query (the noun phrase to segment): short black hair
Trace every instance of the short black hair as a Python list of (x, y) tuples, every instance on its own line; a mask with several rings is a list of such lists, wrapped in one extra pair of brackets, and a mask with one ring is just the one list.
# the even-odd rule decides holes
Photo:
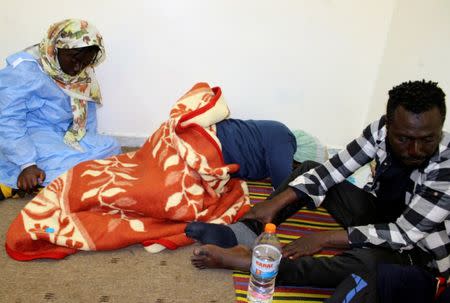
[(421, 80), (423, 81), (408, 81), (392, 88), (389, 92), (389, 98), (387, 104), (387, 109), (386, 113), (388, 122), (392, 122), (395, 110), (399, 105), (403, 106), (406, 110), (416, 114), (419, 114), (427, 111), (435, 107), (439, 109), (442, 119), (442, 123), (444, 123), (446, 115), (445, 94), (436, 82)]

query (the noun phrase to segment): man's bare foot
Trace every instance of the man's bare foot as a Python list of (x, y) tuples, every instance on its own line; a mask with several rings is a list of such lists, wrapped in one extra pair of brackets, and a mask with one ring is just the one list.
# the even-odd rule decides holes
[(248, 271), (250, 270), (252, 254), (250, 249), (248, 247), (241, 245), (235, 246), (231, 248), (224, 248), (214, 245), (204, 245), (194, 249), (193, 254), (191, 257), (191, 263), (196, 267), (200, 269), (213, 268), (217, 268), (234, 269), (244, 271)]

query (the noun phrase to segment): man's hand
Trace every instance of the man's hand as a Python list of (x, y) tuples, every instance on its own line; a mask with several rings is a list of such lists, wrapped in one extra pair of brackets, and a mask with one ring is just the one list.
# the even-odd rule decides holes
[(241, 219), (253, 219), (258, 221), (264, 224), (271, 223), (276, 214), (280, 210), (285, 206), (297, 200), (297, 196), (292, 188), (288, 188), (271, 199), (260, 202), (254, 205)]
[(258, 221), (264, 224), (271, 223), (273, 219), (278, 211), (279, 210), (276, 204), (271, 200), (266, 200), (255, 204), (246, 214), (245, 213), (241, 219), (253, 219)]
[(328, 231), (313, 233), (309, 235), (304, 236), (290, 243), (283, 247), (283, 257), (291, 259), (296, 259), (300, 257), (308, 255), (312, 255), (325, 247), (342, 248), (349, 248), (348, 240), (348, 236), (347, 231), (343, 230), (341, 231)]
[(46, 176), (44, 171), (41, 169), (36, 166), (38, 165), (33, 165), (24, 169), (19, 175), (17, 183), (18, 188), (28, 193), (32, 193), (34, 189), (44, 181)]
[(321, 232), (317, 232), (319, 233), (315, 233), (308, 235), (304, 236), (295, 240), (283, 247), (283, 257), (291, 259), (296, 259), (300, 257), (308, 255), (312, 255), (320, 250), (324, 247), (326, 242)]

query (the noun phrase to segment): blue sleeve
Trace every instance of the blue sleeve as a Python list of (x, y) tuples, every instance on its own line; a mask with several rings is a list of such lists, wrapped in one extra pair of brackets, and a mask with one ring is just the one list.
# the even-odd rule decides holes
[(97, 117), (96, 113), (97, 109), (97, 104), (94, 102), (92, 102), (88, 101), (87, 122), (86, 130), (90, 133), (97, 133)]
[[(36, 63), (30, 62), (23, 62), (14, 67), (9, 65), (4, 69), (0, 71), (0, 150), (7, 160), (19, 166), (37, 161), (37, 152), (33, 142), (28, 135), (26, 121), (29, 110), (29, 103), (33, 98), (33, 91), (37, 91), (42, 85), (42, 76), (36, 73), (42, 73)], [(37, 108), (43, 104), (33, 104), (33, 110), (39, 109)]]

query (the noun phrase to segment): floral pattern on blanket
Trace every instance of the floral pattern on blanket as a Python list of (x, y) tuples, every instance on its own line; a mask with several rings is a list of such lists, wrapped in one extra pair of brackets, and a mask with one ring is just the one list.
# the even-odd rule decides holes
[(88, 161), (78, 165), (56, 179), (25, 206), (8, 231), (6, 245), (7, 252), (13, 259), (28, 260), (39, 258), (61, 258), (78, 250), (102, 250), (115, 249), (137, 243), (147, 246), (156, 243), (172, 249), (193, 242), (184, 235), (185, 223), (196, 220), (224, 224), (233, 222), (249, 209), (248, 191), (245, 182), (237, 179), (230, 179), (230, 174), (239, 168), (236, 164), (226, 165), (223, 161), (220, 144), (215, 133), (215, 124), (228, 116), (228, 109), (219, 88), (210, 88), (205, 82), (196, 85), (177, 102), (171, 112), (170, 116), (139, 150), (105, 159)]

